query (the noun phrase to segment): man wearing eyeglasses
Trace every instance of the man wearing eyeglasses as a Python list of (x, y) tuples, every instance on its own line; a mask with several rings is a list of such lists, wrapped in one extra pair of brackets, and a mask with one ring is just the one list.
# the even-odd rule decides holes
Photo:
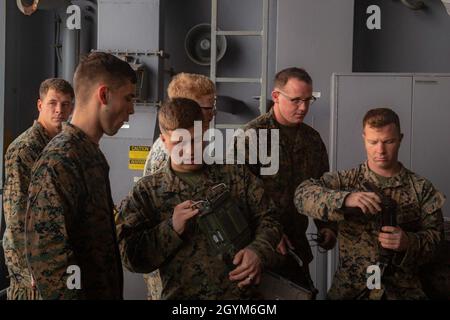
[[(312, 79), (305, 70), (298, 68), (286, 68), (275, 75), (274, 88), (271, 95), (274, 104), (270, 111), (249, 122), (245, 127), (245, 131), (252, 129), (258, 131), (262, 129), (279, 130), (279, 171), (272, 175), (262, 175), (260, 170), (263, 165), (259, 162), (254, 165), (246, 162), (252, 172), (263, 179), (266, 191), (272, 198), (280, 211), (281, 221), (284, 231), (283, 237), (277, 248), (279, 261), (275, 272), (306, 288), (316, 292), (311, 279), (308, 266), (313, 258), (312, 252), (307, 237), (305, 233), (308, 227), (308, 219), (297, 215), (293, 200), (296, 187), (304, 180), (314, 177), (319, 177), (329, 170), (328, 158), (325, 146), (318, 132), (303, 122), (310, 107), (316, 99), (313, 95)], [(319, 245), (326, 250), (333, 248), (336, 242), (336, 236), (335, 225), (321, 222), (317, 220), (315, 222), (319, 232), (317, 239)], [(293, 250), (302, 260), (302, 268), (288, 253), (289, 249)], [(248, 161), (249, 145), (246, 143), (245, 157)], [(269, 151), (275, 146), (268, 146)]]

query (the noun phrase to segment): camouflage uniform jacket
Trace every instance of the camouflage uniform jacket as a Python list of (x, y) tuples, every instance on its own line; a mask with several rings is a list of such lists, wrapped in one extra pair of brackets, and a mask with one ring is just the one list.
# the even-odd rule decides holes
[(327, 173), (318, 180), (311, 179), (301, 184), (296, 191), (295, 204), (299, 212), (308, 216), (324, 220), (339, 221), (339, 266), (334, 278), (332, 286), (328, 294), (330, 299), (353, 299), (366, 288), (366, 275), (367, 267), (377, 263), (379, 255), (379, 247), (378, 236), (380, 228), (379, 215), (355, 217), (351, 218), (344, 216), (342, 209), (346, 197), (350, 192), (365, 191), (362, 184), (366, 181), (371, 182), (397, 202), (397, 223), (408, 236), (409, 246), (405, 253), (395, 253), (391, 270), (381, 278), (381, 289), (373, 289), (369, 298), (380, 298), (384, 292), (386, 299), (420, 299), (425, 297), (421, 287), (418, 275), (418, 270), (420, 266), (430, 261), (437, 249), (443, 235), (443, 221), (441, 209), (446, 198), (433, 187), (429, 181), (417, 175), (403, 167), (399, 173), (392, 178), (381, 179), (369, 169), (367, 163), (364, 163), (352, 170)]
[(25, 257), (25, 219), (28, 195), (28, 188), (30, 181), (32, 168), (44, 148), (50, 140), (42, 125), (36, 120), (33, 125), (10, 144), (5, 155), (5, 180), (3, 198), (3, 206), (6, 225), (3, 241), (3, 246), (5, 254), (5, 260), (10, 276), (10, 288), (8, 291), (8, 299), (35, 299), (37, 292), (31, 288), (31, 276), (29, 272)]
[(281, 237), (280, 228), (273, 205), (264, 194), (261, 182), (243, 166), (222, 166), (216, 165), (206, 166), (202, 172), (205, 178), (201, 184), (195, 187), (191, 187), (177, 177), (171, 169), (169, 160), (164, 168), (152, 175), (141, 178), (136, 184), (131, 193), (122, 203), (118, 225), (118, 238), (123, 262), (128, 269), (134, 272), (147, 273), (159, 268), (163, 286), (161, 299), (236, 299), (250, 297), (248, 290), (239, 291), (236, 283), (231, 282), (228, 278), (229, 269), (219, 257), (211, 254), (204, 234), (199, 229), (195, 218), (191, 219), (181, 237), (170, 227), (174, 206), (189, 199), (195, 201), (205, 199), (207, 189), (220, 183), (225, 183), (246, 217), (253, 232), (253, 241), (248, 245), (260, 258), (263, 266), (269, 266), (276, 246)]
[[(161, 138), (159, 137), (153, 144), (150, 152), (147, 157), (143, 173), (143, 177), (154, 173), (166, 165), (169, 158), (169, 156), (163, 143)], [(161, 296), (162, 286), (160, 277), (159, 270), (156, 270), (151, 273), (144, 275), (144, 279), (147, 284), (148, 292), (148, 300), (159, 300)]]
[(420, 273), (421, 282), (424, 290), (428, 298), (441, 300), (445, 299), (450, 300), (450, 221), (446, 221), (444, 217), (444, 233), (445, 235), (441, 244), (433, 260), (421, 268)]
[[(70, 124), (63, 124), (63, 130), (47, 146), (34, 166), (30, 183), (26, 226), (26, 253), (31, 272), (35, 279), (40, 293), (43, 299), (122, 299), (123, 274), (116, 236), (113, 214), (113, 206), (108, 175), (109, 167), (103, 154), (97, 144), (93, 143), (84, 132)], [(79, 266), (81, 273), (81, 289), (69, 289), (67, 283), (72, 272), (67, 273), (67, 268), (72, 265)]]
[(151, 150), (148, 155), (145, 164), (143, 175), (146, 176), (156, 172), (159, 169), (165, 166), (169, 158), (168, 153), (160, 137), (153, 143)]
[[(309, 264), (313, 258), (310, 246), (305, 233), (308, 227), (308, 218), (305, 216), (299, 218), (293, 202), (294, 195), (296, 187), (303, 181), (310, 178), (319, 178), (321, 175), (329, 170), (327, 151), (319, 133), (308, 125), (302, 123), (298, 128), (295, 137), (288, 137), (284, 136), (282, 130), (279, 131), (280, 136), (279, 145), (279, 169), (277, 173), (272, 175), (260, 175), (261, 164), (247, 164), (251, 171), (263, 180), (265, 190), (275, 203), (280, 212), (280, 217), (284, 232), (290, 239), (296, 249), (304, 264)], [(268, 112), (249, 122), (244, 128), (244, 131), (255, 129), (258, 133), (262, 129), (280, 129), (280, 126), (275, 119), (273, 108)], [(331, 223), (329, 224), (319, 221), (315, 221), (317, 228), (320, 229), (324, 227), (335, 229), (335, 225)], [(247, 143), (245, 153), (246, 161), (248, 161), (248, 153), (250, 148)], [(271, 139), (267, 137), (268, 145), (269, 155), (271, 148), (270, 143)]]

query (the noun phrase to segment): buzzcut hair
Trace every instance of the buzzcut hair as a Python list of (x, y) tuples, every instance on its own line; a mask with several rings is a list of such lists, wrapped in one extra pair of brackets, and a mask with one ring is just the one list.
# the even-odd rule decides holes
[(194, 121), (203, 121), (203, 114), (200, 105), (195, 101), (191, 99), (185, 98), (175, 98), (173, 99), (169, 99), (164, 102), (159, 110), (158, 115), (158, 119), (161, 132), (165, 132), (172, 131), (178, 129), (188, 129), (194, 127)]
[(274, 87), (279, 88), (283, 88), (289, 80), (289, 79), (294, 78), (300, 81), (307, 83), (307, 84), (312, 86), (313, 82), (311, 77), (304, 69), (295, 67), (292, 67), (281, 70), (275, 75), (274, 82)]
[(56, 91), (61, 93), (70, 95), (71, 98), (74, 99), (74, 92), (73, 88), (69, 82), (63, 79), (59, 78), (50, 78), (45, 80), (40, 84), (39, 93), (39, 97), (42, 101), (44, 99), (50, 89), (52, 89)]
[(111, 54), (103, 52), (93, 52), (82, 57), (76, 69), (73, 82), (75, 94), (78, 100), (85, 102), (93, 87), (100, 83), (104, 83), (114, 89), (116, 89), (124, 85), (129, 81), (133, 84), (136, 84), (137, 80), (136, 73), (127, 62)]
[(167, 88), (167, 94), (170, 99), (179, 98), (188, 98), (194, 100), (201, 98), (208, 95), (215, 95), (216, 89), (214, 83), (207, 77), (203, 75), (198, 74), (186, 73), (179, 73), (173, 77)]
[(367, 125), (374, 128), (380, 128), (390, 124), (394, 124), (397, 128), (399, 133), (401, 133), (400, 121), (398, 115), (390, 108), (383, 107), (381, 108), (375, 108), (368, 111), (365, 115), (363, 119), (363, 130)]

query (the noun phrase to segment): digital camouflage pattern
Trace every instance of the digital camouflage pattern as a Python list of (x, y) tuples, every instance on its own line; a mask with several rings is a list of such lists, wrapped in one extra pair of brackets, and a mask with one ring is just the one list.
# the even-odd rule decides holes
[(147, 157), (145, 164), (143, 175), (146, 176), (151, 174), (155, 172), (159, 169), (165, 166), (169, 158), (169, 155), (163, 143), (161, 138), (159, 137), (153, 144), (151, 149)]
[(150, 300), (160, 300), (161, 298), (162, 286), (159, 270), (156, 270), (152, 272), (147, 274), (142, 275), (147, 286), (147, 299)]
[(445, 236), (433, 260), (429, 263), (421, 267), (420, 272), (420, 277), (423, 288), (428, 297), (432, 299), (450, 299), (450, 221), (445, 221), (444, 224)]
[(6, 225), (3, 241), (3, 245), (5, 256), (5, 262), (8, 269), (10, 280), (10, 285), (7, 292), (8, 299), (13, 300), (31, 300), (38, 299), (38, 293), (36, 289), (32, 287), (31, 276), (26, 262), (25, 253), (25, 219), (28, 195), (28, 188), (30, 181), (32, 168), (44, 148), (50, 140), (50, 138), (40, 123), (35, 121), (33, 125), (12, 142), (8, 148), (5, 155), (5, 181), (3, 193), (3, 209)]
[[(329, 169), (327, 151), (319, 133), (305, 123), (300, 124), (295, 131), (289, 130), (292, 136), (288, 136), (276, 120), (273, 109), (251, 121), (244, 127), (244, 131), (254, 129), (258, 132), (262, 129), (279, 129), (279, 171), (273, 175), (260, 175), (261, 164), (249, 164), (249, 155), (250, 146), (246, 144), (245, 156), (246, 162), (251, 171), (263, 180), (265, 190), (275, 203), (280, 213), (280, 217), (284, 232), (288, 237), (295, 248), (296, 252), (302, 260), (304, 265), (308, 265), (313, 259), (312, 251), (305, 233), (308, 227), (308, 218), (304, 216), (299, 216), (293, 202), (294, 195), (296, 187), (303, 181), (310, 178), (318, 178)], [(277, 269), (296, 268), (289, 273), (299, 273), (295, 263), (290, 264), (283, 255), (278, 255), (279, 260)], [(316, 220), (315, 222), (318, 230), (325, 227), (335, 230), (335, 223), (326, 223)], [(269, 154), (272, 147), (270, 143), (271, 139), (267, 137)]]
[(203, 168), (204, 179), (201, 184), (191, 187), (175, 175), (171, 169), (169, 160), (164, 168), (152, 175), (141, 178), (136, 184), (128, 197), (122, 202), (117, 229), (123, 264), (132, 272), (149, 273), (159, 268), (163, 286), (161, 299), (233, 299), (250, 298), (253, 294), (248, 290), (239, 290), (237, 284), (228, 279), (229, 269), (219, 257), (211, 255), (206, 236), (200, 231), (195, 218), (189, 221), (184, 232), (180, 238), (169, 224), (175, 206), (187, 200), (204, 200), (208, 189), (220, 183), (225, 183), (249, 222), (254, 239), (248, 247), (259, 256), (264, 267), (270, 266), (273, 262), (275, 248), (282, 236), (273, 203), (265, 197), (261, 182), (243, 166), (210, 165)]
[[(38, 289), (43, 299), (121, 299), (123, 288), (123, 274), (115, 231), (113, 208), (109, 180), (109, 167), (98, 145), (92, 142), (84, 132), (70, 124), (64, 124), (62, 132), (52, 139), (42, 153), (33, 170), (29, 191), (29, 198), (26, 225), (26, 253), (31, 272), (36, 281)], [(68, 289), (67, 282), (69, 275), (66, 271), (70, 265), (79, 266), (81, 273), (81, 289)]]
[[(169, 158), (168, 153), (160, 136), (154, 143), (147, 157), (143, 173), (143, 177), (154, 173), (158, 170), (165, 166)], [(148, 274), (144, 274), (144, 279), (147, 285), (148, 297), (149, 300), (159, 300), (161, 296), (162, 286), (159, 270), (156, 270)]]
[(426, 298), (421, 286), (418, 273), (419, 267), (430, 261), (437, 250), (443, 234), (443, 221), (441, 209), (445, 200), (444, 195), (437, 191), (429, 181), (415, 174), (402, 166), (401, 171), (393, 177), (389, 178), (380, 177), (369, 169), (367, 163), (363, 163), (358, 167), (351, 170), (328, 173), (324, 174), (320, 179), (311, 179), (301, 184), (296, 191), (295, 204), (300, 213), (318, 219), (326, 221), (338, 221), (339, 233), (339, 266), (328, 294), (329, 299), (353, 299), (366, 288), (367, 277), (366, 272), (368, 266), (376, 264), (378, 260), (379, 248), (378, 236), (380, 227), (378, 215), (345, 218), (342, 209), (345, 199), (349, 193), (357, 191), (365, 191), (363, 183), (367, 181), (372, 183), (397, 202), (397, 223), (407, 235), (409, 240), (409, 247), (405, 253), (395, 253), (391, 270), (385, 273), (381, 280), (381, 288), (370, 291), (369, 299), (422, 299)]

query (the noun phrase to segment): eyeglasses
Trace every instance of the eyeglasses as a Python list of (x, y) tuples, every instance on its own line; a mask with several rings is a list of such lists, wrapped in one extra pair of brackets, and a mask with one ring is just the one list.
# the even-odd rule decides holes
[(313, 96), (304, 99), (300, 97), (297, 97), (293, 98), (289, 96), (281, 91), (274, 91), (277, 92), (286, 98), (291, 102), (298, 106), (304, 103), (308, 105), (312, 105), (317, 99), (317, 98)]

